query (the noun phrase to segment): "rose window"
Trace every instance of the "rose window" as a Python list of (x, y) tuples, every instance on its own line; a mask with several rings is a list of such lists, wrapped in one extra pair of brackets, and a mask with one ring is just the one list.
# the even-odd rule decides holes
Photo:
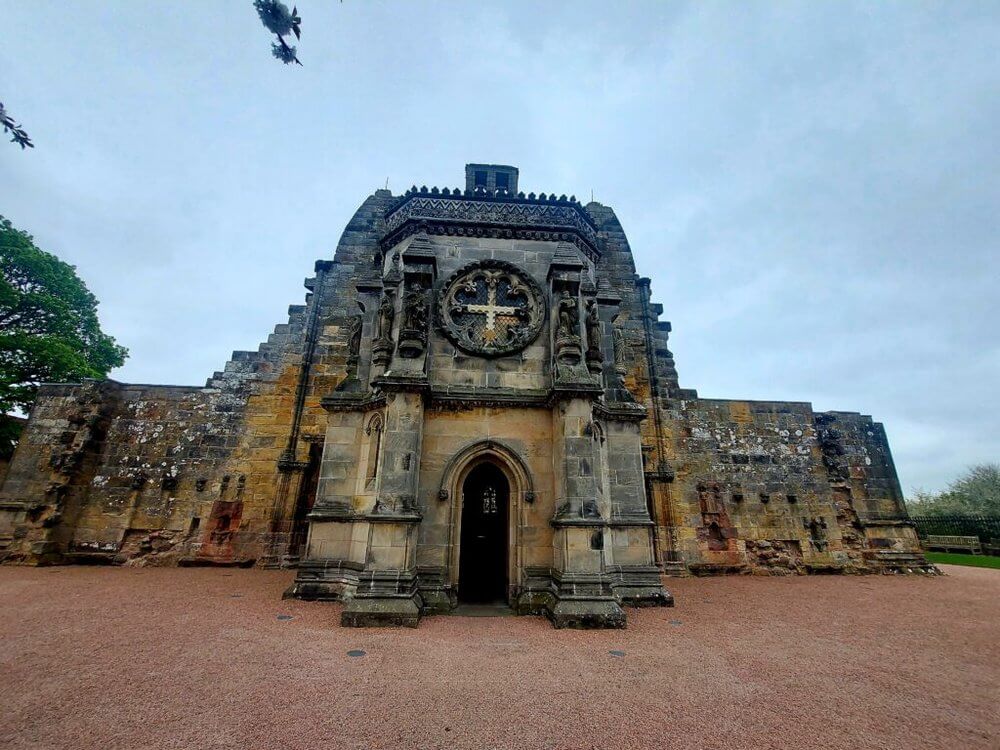
[(513, 265), (498, 261), (482, 261), (460, 270), (448, 281), (440, 305), (440, 314), (443, 331), (453, 343), (465, 351), (486, 356), (498, 356), (519, 351), (533, 341), (540, 331), (544, 317), (544, 304), (541, 292), (537, 284)]

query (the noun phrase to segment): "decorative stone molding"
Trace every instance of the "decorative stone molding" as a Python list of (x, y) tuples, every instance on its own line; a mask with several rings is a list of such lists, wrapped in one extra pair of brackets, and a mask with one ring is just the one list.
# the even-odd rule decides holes
[(490, 358), (513, 354), (525, 348), (537, 338), (545, 321), (546, 308), (543, 294), (537, 283), (528, 275), (512, 264), (493, 260), (484, 260), (463, 267), (449, 277), (443, 288), (439, 303), (437, 320), (439, 329), (456, 346), (467, 353)]
[(648, 415), (646, 409), (640, 405), (633, 402), (621, 402), (599, 403), (594, 404), (594, 414), (599, 417), (615, 421), (640, 422), (646, 419)]
[(383, 408), (386, 404), (385, 396), (372, 394), (364, 395), (351, 393), (347, 394), (336, 394), (325, 396), (321, 401), (321, 405), (327, 412), (342, 412), (361, 411), (365, 412), (375, 409)]
[(280, 472), (284, 473), (288, 473), (300, 471), (304, 471), (308, 466), (308, 462), (304, 461), (289, 460), (283, 457), (278, 460), (277, 465)]
[(449, 488), (454, 482), (461, 469), (478, 459), (486, 457), (500, 460), (501, 467), (511, 471), (514, 481), (511, 486), (511, 492), (522, 491), (525, 502), (532, 503), (536, 499), (532, 475), (527, 464), (517, 451), (500, 441), (490, 439), (469, 444), (459, 451), (449, 460), (444, 469), (438, 493), (439, 500), (451, 497)]
[(595, 226), (590, 218), (578, 203), (559, 199), (534, 200), (513, 198), (485, 199), (481, 197), (449, 196), (416, 193), (405, 197), (386, 214), (382, 248), (391, 247), (415, 232), (424, 231), (430, 234), (446, 234), (472, 232), (476, 236), (506, 236), (524, 238), (526, 233), (539, 232), (550, 236), (538, 239), (573, 242), (594, 260), (600, 257), (599, 243)]

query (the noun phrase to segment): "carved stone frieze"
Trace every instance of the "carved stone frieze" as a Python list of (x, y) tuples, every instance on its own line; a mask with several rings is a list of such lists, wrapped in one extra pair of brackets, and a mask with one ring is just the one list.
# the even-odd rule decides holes
[(421, 231), (438, 234), (436, 222), (475, 224), (477, 229), (488, 227), (508, 232), (516, 230), (563, 230), (567, 235), (579, 239), (590, 255), (597, 256), (599, 245), (596, 231), (589, 218), (578, 204), (567, 202), (544, 203), (513, 200), (472, 200), (464, 198), (425, 196), (415, 195), (403, 201), (386, 215), (384, 242), (397, 243), (404, 235), (402, 231), (406, 224), (423, 224)]

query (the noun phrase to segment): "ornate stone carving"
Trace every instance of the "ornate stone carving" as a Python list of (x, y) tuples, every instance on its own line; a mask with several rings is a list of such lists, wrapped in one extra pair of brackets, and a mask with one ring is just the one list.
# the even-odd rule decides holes
[(399, 347), (400, 356), (410, 358), (418, 357), (425, 350), (427, 341), (427, 322), (428, 311), (427, 294), (420, 282), (413, 282), (407, 288), (404, 295), (402, 326), (400, 334)]
[(600, 373), (603, 361), (603, 355), (601, 345), (601, 337), (599, 313), (599, 308), (596, 299), (591, 298), (586, 301), (586, 315), (585, 322), (587, 341), (586, 359), (588, 368), (591, 372)]
[(612, 331), (615, 368), (616, 373), (623, 379), (627, 372), (627, 351), (628, 345), (625, 339), (621, 315), (614, 320)]
[(386, 365), (390, 362), (393, 345), (392, 332), (395, 315), (395, 291), (390, 288), (386, 288), (383, 293), (377, 315), (376, 337), (373, 346), (373, 362), (377, 365)]
[(348, 359), (350, 364), (356, 364), (358, 360), (362, 337), (362, 332), (364, 317), (360, 314), (351, 317), (348, 326), (348, 349), (349, 355)]
[(592, 220), (579, 204), (564, 201), (544, 202), (513, 199), (491, 200), (470, 199), (463, 196), (448, 197), (417, 194), (405, 198), (387, 213), (385, 223), (385, 240), (394, 244), (400, 241), (405, 224), (421, 225), (420, 231), (436, 234), (437, 222), (480, 225), (474, 228), (480, 232), (492, 227), (508, 234), (519, 229), (560, 230), (570, 238), (577, 239), (588, 254), (596, 259), (600, 245)]
[(582, 382), (587, 376), (587, 371), (580, 366), (583, 356), (580, 332), (579, 303), (577, 295), (563, 288), (556, 302), (558, 312), (555, 339), (556, 378), (560, 381)]
[(545, 303), (539, 287), (530, 277), (511, 264), (492, 260), (484, 260), (462, 268), (447, 281), (439, 306), (439, 321), (442, 332), (463, 351), (488, 357), (502, 356), (519, 351), (532, 342), (541, 330), (545, 315)]
[(628, 403), (635, 401), (634, 397), (625, 384), (625, 377), (627, 373), (627, 362), (629, 345), (625, 337), (624, 326), (624, 314), (620, 313), (612, 322), (612, 334), (614, 365), (615, 372), (617, 377), (616, 400)]
[(568, 290), (563, 289), (558, 304), (559, 315), (558, 338), (579, 338), (579, 313), (578, 304), (576, 298), (572, 296)]
[(395, 315), (395, 309), (394, 290), (390, 289), (386, 289), (383, 294), (378, 313), (378, 322), (376, 334), (376, 339), (385, 340), (391, 340), (393, 323)]
[(386, 284), (397, 285), (402, 279), (402, 259), (400, 251), (397, 248), (390, 258), (388, 265), (383, 276), (383, 280)]

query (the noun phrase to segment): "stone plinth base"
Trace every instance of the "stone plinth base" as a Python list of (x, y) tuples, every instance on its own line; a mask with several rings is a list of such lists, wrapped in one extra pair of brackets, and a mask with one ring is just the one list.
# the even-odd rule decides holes
[(284, 592), (284, 598), (299, 598), (307, 600), (326, 600), (341, 601), (353, 597), (358, 585), (358, 577), (362, 570), (360, 563), (338, 560), (304, 560), (299, 563), (297, 575), (294, 584)]
[(577, 600), (559, 600), (547, 613), (555, 628), (594, 629), (608, 629), (626, 628), (626, 616), (624, 611), (614, 599), (581, 599)]
[(639, 607), (674, 606), (674, 600), (672, 594), (663, 587), (660, 570), (654, 566), (621, 566), (609, 570), (609, 575), (616, 576), (617, 580), (613, 582), (611, 587), (617, 600), (625, 606)]
[(421, 610), (418, 596), (414, 595), (410, 597), (357, 597), (346, 602), (341, 618), (340, 624), (345, 627), (418, 627)]
[(423, 607), (423, 614), (448, 614), (458, 605), (456, 588), (447, 581), (445, 569), (441, 567), (423, 567), (418, 569), (418, 591)]

